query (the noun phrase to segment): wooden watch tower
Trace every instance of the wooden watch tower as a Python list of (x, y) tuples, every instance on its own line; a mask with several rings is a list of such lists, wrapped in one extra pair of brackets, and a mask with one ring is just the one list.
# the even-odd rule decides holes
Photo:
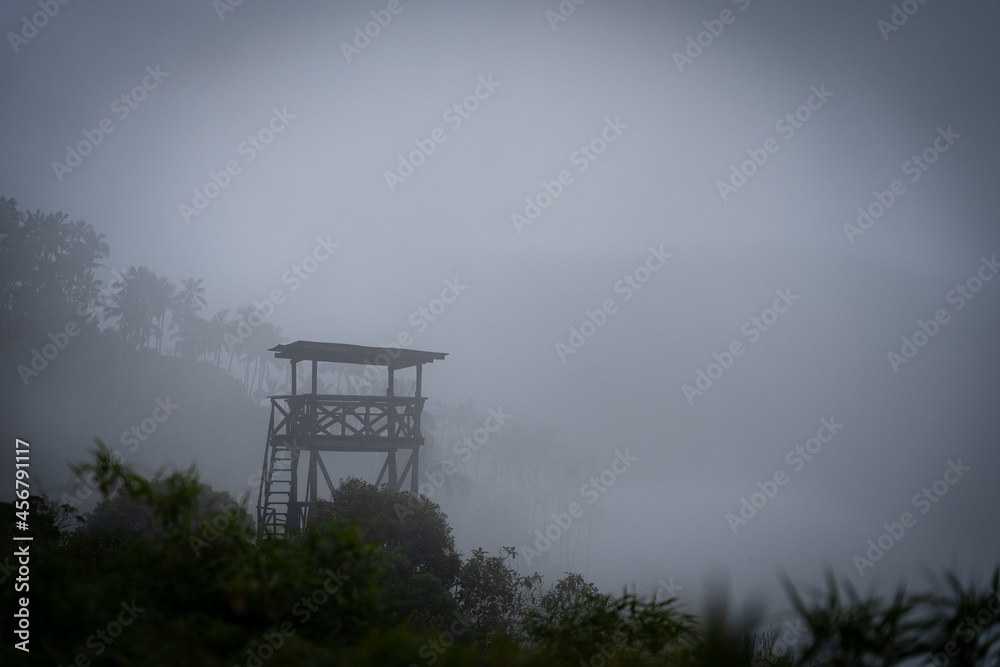
[[(422, 365), (446, 358), (446, 354), (414, 350), (304, 341), (298, 341), (272, 348), (276, 358), (291, 360), (291, 395), (271, 396), (271, 413), (265, 449), (257, 511), (258, 535), (279, 535), (306, 527), (310, 508), (317, 499), (318, 479), (320, 473), (332, 493), (334, 484), (322, 457), (325, 452), (383, 452), (387, 455), (375, 485), (386, 483), (394, 490), (401, 490), (408, 475), (410, 491), (416, 492), (418, 487), (419, 448), (424, 443), (419, 422), (425, 400), (421, 395)], [(318, 362), (387, 367), (388, 387), (386, 396), (318, 394), (317, 390)], [(415, 367), (416, 378), (414, 396), (394, 396), (394, 372)], [(297, 364), (304, 361), (311, 362), (311, 393), (297, 393)], [(400, 450), (409, 451), (402, 469), (398, 469), (397, 454)], [(300, 482), (300, 472), (306, 474), (304, 487)]]

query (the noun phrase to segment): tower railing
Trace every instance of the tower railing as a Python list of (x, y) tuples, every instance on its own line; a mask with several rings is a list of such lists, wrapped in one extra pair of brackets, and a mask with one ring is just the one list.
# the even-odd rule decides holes
[(271, 436), (320, 439), (342, 442), (397, 443), (402, 440), (416, 440), (421, 438), (420, 417), (426, 397), (367, 396), (300, 394), (271, 397), (272, 409)]
[[(365, 396), (301, 394), (271, 396), (271, 410), (258, 505), (258, 534), (284, 535), (289, 527), (296, 528), (304, 525), (310, 504), (309, 498), (315, 498), (317, 472), (322, 473), (332, 490), (332, 481), (318, 454), (322, 451), (370, 451), (387, 453), (386, 462), (379, 475), (379, 484), (385, 475), (390, 486), (398, 488), (409, 471), (412, 485), (416, 484), (417, 451), (423, 442), (420, 426), (420, 417), (426, 397)], [(306, 500), (300, 500), (300, 489), (296, 480), (299, 458), (305, 452), (311, 472), (307, 477)], [(409, 450), (411, 457), (400, 475), (396, 466), (397, 449)]]

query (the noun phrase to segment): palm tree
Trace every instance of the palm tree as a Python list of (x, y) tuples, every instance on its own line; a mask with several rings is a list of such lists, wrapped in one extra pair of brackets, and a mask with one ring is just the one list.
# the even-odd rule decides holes
[(156, 327), (156, 352), (161, 353), (162, 343), (167, 332), (166, 325), (166, 314), (172, 305), (176, 288), (165, 276), (157, 276), (151, 272), (152, 281), (148, 284), (150, 307), (152, 312), (158, 323)]
[[(228, 339), (227, 348), (231, 356), (235, 354), (244, 365), (244, 376), (243, 383), (249, 394), (250, 380), (251, 382), (250, 371), (251, 367), (247, 353), (247, 339), (242, 335)], [(235, 315), (235, 325), (237, 329), (253, 330), (250, 321), (255, 314), (262, 317), (252, 305), (247, 305), (237, 309)]]
[(248, 342), (249, 351), (255, 360), (258, 368), (257, 377), (257, 393), (262, 392), (265, 380), (270, 378), (270, 372), (275, 360), (269, 349), (282, 342), (279, 328), (269, 323), (265, 322), (255, 329)]
[(131, 266), (126, 269), (125, 273), (112, 283), (113, 293), (107, 311), (109, 318), (117, 321), (117, 326), (123, 346), (137, 349), (148, 344), (152, 328), (152, 315), (149, 303), (148, 294), (144, 293), (144, 286), (148, 285), (150, 272), (148, 268)]
[(213, 323), (197, 316), (183, 318), (180, 324), (173, 323), (178, 330), (178, 341), (176, 345), (179, 355), (185, 358), (210, 362), (212, 353), (219, 354), (213, 341)]
[[(254, 395), (255, 387), (257, 392), (262, 392), (265, 379), (269, 375), (270, 365), (273, 360), (269, 349), (281, 342), (280, 329), (274, 325), (264, 320), (263, 314), (253, 306), (245, 306), (237, 309), (237, 317), (238, 325), (244, 325), (250, 328), (250, 335), (239, 340), (236, 351), (244, 363), (244, 383), (250, 396)], [(257, 326), (253, 326), (252, 322), (257, 322)]]
[(109, 317), (118, 320), (118, 326), (124, 345), (137, 348), (149, 345), (151, 338), (155, 343), (157, 352), (161, 351), (164, 337), (166, 333), (166, 312), (171, 308), (175, 287), (166, 277), (158, 276), (147, 267), (137, 267), (132, 266), (111, 285), (116, 291), (112, 296), (108, 312)]
[(198, 313), (207, 305), (207, 301), (203, 295), (205, 291), (201, 279), (183, 279), (182, 284), (183, 289), (173, 298), (170, 306), (171, 314), (171, 333), (177, 333), (178, 345), (185, 356), (198, 358), (202, 350), (194, 351), (205, 342), (197, 340), (204, 337), (206, 321), (198, 317)]
[(202, 285), (202, 279), (195, 279), (184, 279), (181, 281), (182, 287), (181, 291), (176, 295), (177, 302), (183, 305), (197, 314), (203, 307), (207, 306), (207, 299), (203, 296), (206, 290)]
[[(215, 314), (208, 324), (207, 337), (206, 345), (208, 350), (212, 352), (215, 356), (215, 363), (218, 365), (221, 361), (221, 354), (222, 350), (227, 348), (226, 344), (227, 336), (235, 336), (236, 323), (230, 318), (228, 309), (223, 309)], [(230, 349), (229, 360), (229, 365), (227, 369), (227, 373), (231, 373), (232, 362), (235, 356), (235, 351)]]

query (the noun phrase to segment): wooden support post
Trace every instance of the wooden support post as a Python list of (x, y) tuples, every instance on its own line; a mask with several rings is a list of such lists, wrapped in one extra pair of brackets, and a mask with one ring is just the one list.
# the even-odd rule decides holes
[(292, 359), (290, 362), (291, 366), (291, 395), (296, 395), (297, 380), (296, 365), (296, 360)]
[[(397, 436), (397, 412), (394, 402), (389, 401), (386, 412), (388, 431), (388, 436), (393, 437)], [(394, 369), (391, 364), (387, 367), (388, 371), (388, 378), (387, 397), (394, 397)]]
[(318, 466), (323, 475), (328, 487), (331, 497), (335, 491), (335, 487), (323, 461), (321, 457), (317, 451), (317, 460)]
[(396, 449), (390, 449), (387, 454), (389, 479), (390, 488), (394, 491), (398, 491), (400, 487), (397, 471), (396, 460)]
[(301, 528), (300, 521), (300, 515), (298, 505), (298, 480), (297, 476), (299, 457), (300, 452), (297, 446), (297, 442), (293, 441), (290, 450), (290, 477), (289, 494), (287, 508), (286, 525), (290, 525), (293, 529), (297, 529)]
[(312, 379), (311, 384), (312, 394), (315, 395), (317, 394), (318, 380), (318, 374), (317, 372), (318, 364), (317, 360), (312, 360)]
[(306, 518), (307, 519), (312, 510), (317, 497), (317, 461), (321, 453), (316, 450), (310, 450), (309, 454), (308, 471), (307, 491), (305, 500), (307, 504), (305, 508)]
[[(413, 467), (411, 473), (411, 491), (416, 494), (418, 490), (419, 450), (419, 446), (413, 449)], [(422, 364), (416, 364), (415, 398), (420, 398), (422, 390)], [(422, 435), (420, 424), (420, 419), (422, 408), (419, 404), (416, 409), (414, 421), (415, 436), (421, 439)]]
[(385, 474), (389, 464), (389, 460), (388, 455), (381, 469), (375, 484), (377, 487), (381, 486), (383, 478)]
[(414, 447), (412, 450), (411, 459), (412, 463), (411, 476), (411, 482), (410, 489), (412, 493), (416, 494), (418, 490), (418, 479), (419, 457), (419, 447)]

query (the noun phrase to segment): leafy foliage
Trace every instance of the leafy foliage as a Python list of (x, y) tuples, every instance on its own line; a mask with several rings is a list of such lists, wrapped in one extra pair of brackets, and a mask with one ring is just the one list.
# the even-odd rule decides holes
[(474, 551), (471, 557), (462, 567), (458, 577), (456, 597), (461, 614), (471, 623), (471, 638), (483, 645), (489, 646), (497, 635), (503, 635), (519, 642), (524, 637), (521, 624), (529, 610), (538, 603), (541, 593), (541, 576), (537, 574), (522, 576), (507, 562), (516, 560), (517, 555), (514, 547), (504, 547), (502, 555), (490, 556), (481, 548)]
[(391, 490), (388, 486), (378, 487), (354, 476), (342, 481), (329, 500), (318, 500), (311, 516), (311, 521), (320, 526), (333, 522), (342, 524), (356, 522), (367, 540), (383, 544), (388, 550), (397, 549), (406, 556), (411, 570), (406, 574), (428, 573), (437, 577), (447, 589), (453, 584), (461, 566), (461, 559), (455, 547), (451, 529), (440, 507), (425, 497)]
[(556, 664), (577, 665), (580, 661), (591, 665), (595, 655), (614, 664), (683, 664), (686, 657), (692, 655), (697, 646), (699, 627), (695, 617), (678, 611), (675, 599), (661, 600), (645, 599), (626, 591), (618, 598), (599, 593), (577, 575), (569, 575), (548, 592), (539, 608), (528, 613), (526, 630), (534, 645)]
[[(987, 665), (995, 653), (1000, 612), (1000, 568), (985, 588), (945, 572), (934, 593), (908, 594), (901, 588), (891, 599), (864, 598), (829, 573), (826, 589), (807, 601), (786, 577), (784, 581), (800, 622), (808, 629), (794, 655), (780, 649), (777, 632), (761, 626), (752, 610), (733, 618), (723, 600), (716, 598), (701, 618), (682, 611), (676, 598), (659, 601), (625, 591), (617, 597), (603, 593), (578, 574), (569, 574), (545, 592), (539, 575), (522, 575), (512, 566), (517, 552), (508, 546), (495, 556), (478, 549), (459, 566), (449, 590), (431, 567), (452, 558), (451, 533), (438, 507), (426, 499), (412, 517), (436, 531), (436, 539), (422, 541), (399, 531), (393, 505), (398, 495), (350, 480), (303, 533), (284, 539), (256, 539), (244, 506), (200, 482), (195, 470), (144, 480), (99, 441), (91, 459), (75, 469), (92, 477), (106, 500), (79, 530), (75, 510), (36, 496), (29, 499), (36, 536), (31, 559), (31, 654), (16, 652), (9, 641), (0, 648), (0, 663), (17, 664), (269, 665), (545, 665), (728, 667), (794, 667), (897, 665), (917, 659), (940, 665)], [(17, 507), (4, 502), (0, 523), (9, 533)], [(142, 520), (113, 524), (115, 507)], [(2, 586), (0, 600), (13, 608), (14, 586)]]
[(897, 664), (907, 658), (919, 655), (926, 650), (919, 642), (921, 624), (913, 620), (913, 612), (922, 599), (907, 597), (903, 589), (897, 590), (890, 604), (876, 597), (863, 600), (848, 582), (838, 582), (830, 569), (827, 574), (827, 590), (825, 595), (818, 595), (818, 604), (809, 608), (789, 581), (785, 580), (786, 591), (794, 607), (805, 622), (811, 634), (810, 640), (803, 652), (803, 658), (820, 660), (821, 664), (852, 665), (866, 665), (879, 658), (886, 664)]
[(71, 221), (67, 214), (18, 211), (16, 200), (0, 197), (0, 343), (29, 342), (53, 329), (62, 330), (67, 317), (72, 317), (80, 305), (96, 304), (99, 300), (99, 284), (94, 278), (94, 270), (110, 252), (102, 234), (83, 221)]
[(984, 663), (1000, 643), (1000, 633), (995, 631), (1000, 625), (1000, 567), (994, 569), (988, 589), (981, 591), (971, 584), (965, 586), (954, 572), (948, 571), (943, 574), (945, 592), (927, 596), (926, 601), (933, 611), (926, 626), (930, 634), (927, 642), (928, 650), (939, 662), (951, 667), (967, 667)]
[(46, 496), (30, 495), (27, 500), (27, 506), (7, 502), (0, 503), (0, 534), (10, 541), (15, 533), (15, 523), (19, 512), (26, 511), (30, 519), (31, 535), (35, 543), (45, 546), (64, 543), (68, 536), (68, 532), (83, 523), (85, 518), (77, 513), (73, 506), (66, 504), (58, 504)]

